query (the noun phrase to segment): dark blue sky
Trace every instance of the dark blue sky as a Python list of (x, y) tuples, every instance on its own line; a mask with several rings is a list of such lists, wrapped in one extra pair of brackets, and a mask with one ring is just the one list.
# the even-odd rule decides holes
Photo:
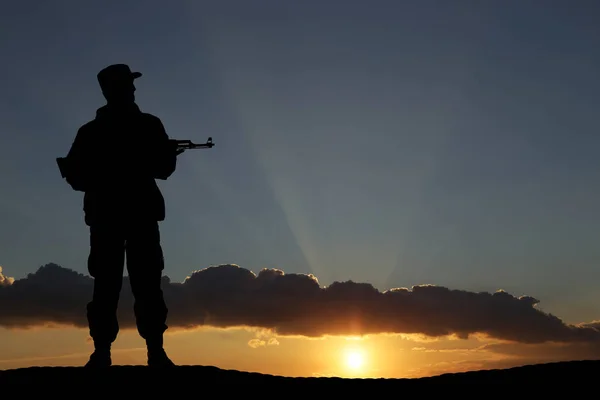
[(0, 99), (0, 261), (5, 274), (19, 278), (51, 261), (86, 274), (88, 235), (81, 208), (82, 196), (62, 181), (53, 160), (67, 152), (79, 126), (95, 116), (95, 110), (104, 104), (95, 76), (105, 65), (124, 62), (145, 75), (136, 83), (139, 107), (160, 117), (171, 137), (201, 141), (212, 135), (216, 148), (182, 154), (176, 175), (160, 184), (167, 201), (167, 220), (161, 225), (169, 275), (174, 281), (210, 264), (233, 263), (254, 270), (273, 266), (288, 272), (313, 272), (324, 285), (340, 279), (370, 282), (382, 289), (428, 283), (469, 290), (503, 290), (540, 298), (542, 307), (569, 321), (597, 319), (600, 314), (600, 245), (600, 173), (598, 123), (600, 48), (600, 3), (593, 1), (389, 1), (313, 0), (125, 1), (113, 2), (62, 0), (47, 2), (24, 0), (3, 5), (0, 15), (1, 88)]

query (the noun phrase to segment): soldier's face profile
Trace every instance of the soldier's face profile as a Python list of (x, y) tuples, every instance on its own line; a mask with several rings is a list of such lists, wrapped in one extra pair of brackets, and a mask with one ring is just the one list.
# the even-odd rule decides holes
[(128, 82), (124, 82), (114, 85), (105, 93), (105, 97), (110, 101), (127, 102), (131, 102), (135, 101), (135, 94), (136, 88), (132, 80)]

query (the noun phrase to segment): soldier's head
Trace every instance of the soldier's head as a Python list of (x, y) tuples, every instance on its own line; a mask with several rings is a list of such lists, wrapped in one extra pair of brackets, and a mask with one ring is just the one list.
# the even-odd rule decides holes
[(124, 64), (113, 64), (103, 69), (98, 73), (97, 78), (104, 96), (109, 103), (131, 103), (135, 101), (135, 89), (134, 80), (142, 76), (141, 72), (132, 72), (128, 65)]

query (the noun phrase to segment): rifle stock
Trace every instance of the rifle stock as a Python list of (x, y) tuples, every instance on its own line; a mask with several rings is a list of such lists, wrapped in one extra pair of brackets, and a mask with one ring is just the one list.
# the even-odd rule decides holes
[(58, 157), (60, 158), (56, 158), (56, 161), (62, 178), (64, 178), (66, 177), (67, 165), (67, 161), (66, 157)]

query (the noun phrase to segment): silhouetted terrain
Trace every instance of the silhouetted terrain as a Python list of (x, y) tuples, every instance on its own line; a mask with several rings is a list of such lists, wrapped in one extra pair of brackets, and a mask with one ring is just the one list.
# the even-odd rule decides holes
[(82, 385), (96, 388), (125, 386), (149, 389), (163, 387), (181, 388), (200, 383), (203, 390), (208, 386), (219, 385), (257, 384), (280, 388), (332, 388), (338, 391), (351, 391), (357, 388), (378, 389), (392, 389), (440, 384), (463, 384), (470, 385), (493, 384), (517, 384), (521, 387), (530, 386), (546, 389), (561, 386), (566, 386), (572, 389), (580, 389), (586, 384), (594, 384), (600, 370), (600, 361), (573, 361), (534, 365), (498, 370), (486, 370), (442, 375), (424, 378), (406, 379), (354, 379), (332, 378), (292, 378), (231, 370), (225, 370), (208, 366), (179, 366), (169, 370), (152, 369), (145, 366), (114, 366), (103, 372), (87, 370), (81, 367), (35, 367), (0, 371), (0, 387), (5, 388), (10, 385), (22, 385), (28, 389), (50, 391), (54, 388), (63, 391), (69, 387)]

